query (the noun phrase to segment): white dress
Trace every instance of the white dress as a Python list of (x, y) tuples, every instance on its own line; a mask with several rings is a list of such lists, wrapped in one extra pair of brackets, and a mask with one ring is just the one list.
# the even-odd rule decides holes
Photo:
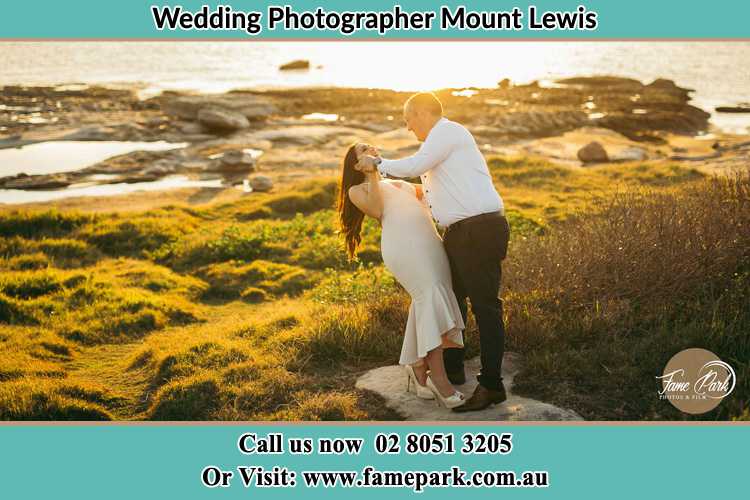
[(464, 326), (459, 307), (452, 289), (449, 263), (441, 239), (434, 226), (430, 212), (416, 197), (415, 189), (409, 182), (384, 180), (380, 184), (383, 198), (384, 208), (381, 222), (382, 226), (381, 248), (384, 264), (412, 297), (399, 364), (412, 364), (425, 357), (429, 351), (442, 345), (442, 335), (458, 346), (463, 346), (462, 330)]

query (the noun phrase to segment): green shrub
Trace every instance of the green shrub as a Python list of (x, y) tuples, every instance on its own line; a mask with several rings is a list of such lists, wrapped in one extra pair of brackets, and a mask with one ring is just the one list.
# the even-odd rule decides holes
[(282, 367), (276, 366), (263, 369), (257, 378), (244, 381), (238, 385), (236, 393), (232, 402), (232, 407), (236, 415), (241, 418), (257, 418), (263, 413), (275, 411), (281, 406), (287, 404), (292, 398), (294, 393), (300, 386), (300, 378)]
[(121, 259), (113, 266), (118, 278), (122, 278), (129, 286), (137, 287), (161, 294), (169, 292), (182, 294), (189, 297), (199, 297), (209, 287), (205, 282), (193, 276), (179, 274), (168, 268), (142, 261)]
[(265, 203), (265, 206), (268, 207), (278, 214), (294, 214), (298, 213), (305, 214), (314, 212), (320, 210), (331, 208), (335, 203), (335, 198), (337, 187), (336, 182), (329, 182), (322, 185), (312, 185), (298, 192), (289, 193), (275, 197)]
[(249, 303), (260, 303), (266, 301), (268, 298), (268, 294), (262, 289), (254, 287), (249, 287), (242, 291), (241, 296), (240, 294), (241, 299)]
[[(582, 215), (556, 226), (547, 235), (514, 242), (505, 266), (509, 348), (522, 352), (526, 357), (524, 370), (513, 384), (522, 394), (531, 394), (577, 410), (585, 417), (597, 419), (687, 418), (654, 396), (654, 378), (673, 354), (688, 347), (705, 347), (736, 367), (739, 379), (748, 373), (750, 313), (745, 301), (750, 292), (750, 231), (750, 180), (747, 176), (734, 179), (715, 179), (703, 181), (677, 191), (629, 191), (612, 197), (607, 205), (601, 206), (597, 215)], [(728, 418), (742, 413), (750, 386), (737, 385), (736, 398), (699, 418)]]
[(336, 392), (330, 393), (316, 394), (303, 399), (296, 408), (285, 414), (279, 415), (286, 420), (309, 421), (350, 421), (365, 420), (368, 418), (367, 414), (358, 408), (358, 400), (355, 394)]
[(176, 249), (166, 261), (184, 267), (188, 266), (193, 267), (213, 263), (233, 260), (250, 261), (268, 255), (270, 251), (269, 244), (273, 239), (270, 227), (264, 224), (258, 224), (242, 228), (236, 226), (231, 226), (223, 231), (219, 237), (214, 239), (202, 240), (191, 246)]
[(7, 265), (8, 269), (21, 271), (28, 270), (35, 270), (44, 269), (48, 267), (50, 263), (46, 256), (42, 253), (32, 253), (34, 254), (20, 255), (12, 258), (7, 261)]
[(248, 360), (248, 355), (236, 347), (228, 346), (212, 342), (203, 342), (180, 352), (168, 355), (162, 359), (158, 366), (155, 382), (160, 384), (173, 379), (196, 373), (204, 369), (217, 369)]
[(95, 249), (90, 246), (86, 242), (72, 239), (53, 239), (45, 238), (37, 243), (37, 248), (50, 258), (60, 267), (76, 267), (92, 263), (96, 261), (98, 257)]
[(0, 242), (0, 255), (9, 260), (8, 267), (12, 269), (36, 269), (53, 265), (66, 268), (77, 267), (93, 263), (99, 258), (96, 250), (85, 242), (73, 239), (60, 239), (44, 237), (40, 239), (30, 240), (15, 236)]
[(238, 261), (229, 261), (211, 265), (201, 271), (201, 275), (210, 285), (207, 295), (212, 297), (235, 298), (250, 286), (256, 287), (272, 294), (279, 295), (294, 295), (312, 286), (312, 277), (309, 271), (293, 266), (261, 260), (257, 260), (249, 264), (244, 264)]
[(325, 276), (317, 286), (310, 291), (310, 297), (314, 300), (321, 303), (335, 303), (339, 304), (348, 303), (364, 303), (399, 292), (401, 287), (389, 271), (384, 266), (361, 266), (353, 273), (338, 272), (332, 269), (326, 271)]
[(309, 323), (303, 326), (302, 331), (291, 337), (280, 336), (269, 339), (272, 344), (290, 342), (297, 350), (297, 358), (307, 360), (317, 366), (337, 367), (344, 362), (357, 364), (367, 361), (396, 362), (401, 348), (409, 305), (409, 299), (399, 294), (372, 299), (366, 303), (344, 306), (322, 306), (316, 310)]
[(8, 274), (0, 279), (0, 291), (8, 296), (20, 299), (29, 299), (38, 297), (56, 292), (62, 289), (62, 283), (55, 274), (45, 271), (41, 272), (33, 272)]
[(28, 380), (0, 383), (0, 420), (94, 420), (113, 420), (112, 416), (108, 410), (100, 405), (86, 400), (75, 397), (75, 391), (66, 391), (65, 386), (61, 386), (39, 379), (26, 379)]
[(73, 353), (71, 346), (63, 342), (57, 341), (43, 341), (38, 345), (48, 353), (56, 357), (62, 358), (66, 360), (70, 359)]
[(158, 391), (148, 412), (149, 418), (153, 420), (182, 420), (193, 421), (210, 419), (214, 411), (223, 405), (223, 401), (219, 382), (212, 375), (199, 375), (194, 377), (173, 382), (163, 387)]
[(141, 338), (151, 332), (173, 325), (183, 325), (198, 321), (191, 304), (180, 296), (163, 294), (159, 295), (151, 292), (119, 286), (93, 277), (78, 284), (78, 286), (67, 294), (63, 303), (64, 309), (55, 323), (56, 330), (63, 338), (87, 345), (126, 342)]
[(147, 256), (149, 252), (156, 251), (162, 247), (178, 240), (188, 228), (183, 225), (184, 221), (153, 217), (151, 218), (138, 218), (131, 220), (119, 221), (115, 219), (104, 222), (100, 221), (94, 225), (87, 226), (81, 234), (85, 239), (106, 254), (114, 256)]
[(66, 236), (74, 230), (96, 219), (92, 216), (68, 212), (64, 213), (53, 210), (39, 212), (35, 211), (16, 211), (0, 214), (0, 236), (7, 238), (15, 236), (32, 239), (37, 238)]
[(545, 227), (537, 221), (523, 215), (520, 212), (513, 210), (506, 211), (506, 215), (510, 228), (510, 232), (511, 238), (525, 237), (531, 235), (543, 235), (545, 232)]

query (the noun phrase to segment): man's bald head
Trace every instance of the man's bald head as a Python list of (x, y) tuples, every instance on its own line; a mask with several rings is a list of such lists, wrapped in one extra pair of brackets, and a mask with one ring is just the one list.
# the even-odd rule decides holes
[(443, 110), (442, 105), (435, 95), (431, 93), (418, 93), (409, 98), (404, 105), (404, 120), (408, 129), (413, 132), (419, 141), (424, 141), (435, 124), (442, 118)]
[(437, 117), (442, 117), (443, 111), (442, 105), (438, 98), (432, 93), (428, 93), (417, 93), (410, 97), (406, 102), (404, 106), (405, 111), (424, 112), (428, 113)]

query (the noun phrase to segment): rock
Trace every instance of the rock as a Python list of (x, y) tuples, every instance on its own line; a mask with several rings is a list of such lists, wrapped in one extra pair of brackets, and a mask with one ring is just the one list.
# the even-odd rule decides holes
[(722, 145), (717, 141), (713, 146), (712, 144), (712, 148), (718, 151), (733, 151), (742, 150), (746, 149), (750, 147), (750, 141), (742, 141), (742, 142), (726, 145)]
[(137, 173), (132, 175), (124, 176), (116, 180), (117, 183), (133, 184), (147, 182), (153, 182), (159, 180), (162, 176), (158, 174), (148, 174), (144, 173)]
[(43, 175), (34, 175), (30, 176), (26, 174), (20, 174), (11, 178), (6, 178), (2, 184), (5, 189), (42, 190), (60, 189), (68, 186), (72, 183), (63, 174)]
[(228, 151), (221, 157), (219, 170), (224, 171), (240, 171), (249, 173), (255, 171), (256, 165), (256, 159), (251, 154), (241, 150), (235, 150), (231, 151)]
[(723, 155), (720, 151), (713, 152), (715, 153), (704, 155), (694, 156), (674, 155), (670, 157), (670, 160), (679, 161), (704, 161), (719, 158)]
[(498, 82), (498, 87), (501, 89), (506, 90), (510, 88), (511, 86), (511, 80), (507, 78), (505, 78)]
[(156, 165), (175, 164), (179, 159), (181, 155), (178, 151), (135, 151), (110, 158), (103, 161), (82, 169), (77, 172), (84, 175), (99, 174), (129, 174), (139, 173), (143, 169), (144, 165)]
[(143, 122), (141, 124), (149, 128), (158, 128), (169, 123), (169, 118), (165, 116), (159, 116), (153, 117), (147, 119)]
[(594, 141), (581, 148), (577, 153), (578, 159), (584, 163), (604, 162), (608, 162), (609, 158), (605, 149), (600, 143)]
[(147, 129), (139, 124), (131, 123), (123, 123), (117, 127), (119, 134), (120, 140), (137, 140), (143, 137), (147, 133)]
[(741, 104), (734, 106), (720, 106), (715, 108), (717, 112), (726, 113), (750, 113), (750, 104)]
[(217, 96), (211, 95), (175, 96), (168, 94), (156, 98), (163, 111), (168, 114), (184, 120), (195, 121), (201, 109), (213, 107), (235, 111), (250, 119), (263, 118), (276, 112), (276, 108), (267, 98), (255, 94), (239, 92), (232, 92)]
[(195, 120), (200, 109), (209, 105), (218, 105), (215, 100), (209, 99), (203, 96), (194, 96), (171, 98), (171, 96), (166, 95), (161, 98), (161, 106), (164, 112), (170, 115), (178, 117), (185, 120)]
[(667, 131), (682, 134), (695, 134), (700, 131), (706, 130), (710, 114), (700, 109), (690, 105), (681, 105), (680, 110), (668, 109), (674, 105), (666, 103), (657, 105), (664, 109), (650, 111), (646, 114), (640, 114), (613, 112), (596, 121), (600, 126), (612, 129), (634, 140), (646, 140), (656, 131)]
[(347, 127), (320, 125), (310, 125), (304, 126), (289, 126), (282, 128), (263, 130), (253, 134), (249, 139), (256, 141), (268, 141), (292, 143), (302, 145), (311, 145), (324, 142), (336, 136), (349, 135), (354, 136), (361, 135), (361, 130)]
[(233, 165), (244, 164), (248, 166), (254, 166), (255, 162), (255, 158), (249, 153), (242, 150), (233, 150), (225, 152), (221, 158), (221, 162), (226, 165), (233, 166)]
[(259, 104), (248, 105), (238, 108), (238, 111), (244, 115), (247, 118), (252, 120), (255, 119), (265, 118), (277, 112), (276, 107), (270, 104), (265, 104), (257, 103)]
[(637, 80), (630, 78), (607, 76), (592, 76), (588, 77), (575, 77), (557, 80), (556, 83), (564, 85), (616, 89), (620, 89), (627, 88), (638, 89), (642, 87), (642, 83)]
[(172, 141), (167, 142), (178, 142), (183, 141), (181, 142), (195, 143), (200, 142), (209, 141), (215, 138), (215, 136), (206, 134), (192, 134), (188, 135), (181, 136), (178, 140)]
[(193, 122), (178, 122), (177, 127), (181, 133), (188, 135), (199, 135), (203, 134), (205, 130), (201, 124)]
[(646, 150), (638, 147), (632, 146), (623, 149), (613, 154), (611, 159), (617, 161), (643, 161), (648, 159), (648, 154)]
[(243, 115), (237, 112), (214, 107), (200, 109), (197, 115), (198, 121), (204, 126), (211, 130), (230, 132), (247, 128), (250, 126), (248, 119)]
[(472, 134), (476, 136), (494, 136), (501, 135), (507, 132), (506, 128), (502, 128), (485, 125), (478, 125), (469, 128)]
[(117, 135), (117, 131), (114, 127), (98, 126), (87, 126), (81, 128), (65, 137), (64, 140), (73, 141), (97, 141), (118, 140)]
[(270, 191), (273, 187), (273, 182), (271, 178), (263, 175), (257, 175), (249, 179), (250, 185), (253, 191), (264, 192)]
[[(505, 402), (477, 412), (456, 413), (437, 405), (434, 400), (421, 400), (412, 393), (406, 393), (406, 375), (402, 366), (390, 366), (378, 368), (368, 371), (356, 381), (356, 388), (375, 392), (384, 398), (387, 406), (400, 414), (408, 421), (575, 421), (579, 421), (584, 419), (574, 411), (557, 407), (551, 404), (528, 398), (521, 397), (513, 393), (513, 380), (520, 368), (520, 357), (513, 353), (505, 353), (502, 372), (508, 398)], [(472, 394), (477, 384), (476, 375), (479, 371), (480, 363), (478, 357), (468, 361), (465, 365), (467, 373), (467, 383), (456, 388), (468, 396)]]
[(156, 176), (161, 177), (175, 173), (178, 169), (178, 165), (173, 161), (164, 159), (156, 162), (152, 165), (143, 169), (142, 173), (146, 176)]
[(200, 173), (212, 171), (213, 162), (206, 160), (193, 159), (180, 163), (180, 169), (185, 172), (193, 172)]
[(673, 80), (658, 78), (651, 83), (646, 86), (650, 87), (665, 90), (676, 90), (680, 89)]
[(588, 119), (587, 115), (583, 111), (566, 111), (552, 112), (534, 111), (505, 113), (497, 118), (495, 125), (501, 129), (503, 133), (518, 136), (558, 134), (584, 125)]
[(281, 65), (279, 69), (282, 70), (308, 70), (310, 67), (310, 62), (307, 60), (294, 60), (294, 61)]

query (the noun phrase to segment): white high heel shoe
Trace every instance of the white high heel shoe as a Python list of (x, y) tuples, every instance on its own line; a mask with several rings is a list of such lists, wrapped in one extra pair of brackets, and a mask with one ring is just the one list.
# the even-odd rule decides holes
[(435, 398), (439, 404), (448, 409), (455, 408), (464, 404), (465, 402), (465, 395), (459, 391), (454, 391), (452, 395), (447, 397), (443, 396), (434, 384), (429, 376), (428, 377), (426, 383), (427, 388), (432, 391)]
[(421, 399), (429, 400), (434, 399), (434, 395), (432, 391), (425, 386), (420, 384), (413, 369), (412, 365), (406, 365), (405, 369), (407, 373), (407, 392), (409, 392), (412, 385), (415, 387), (415, 392), (417, 396)]

